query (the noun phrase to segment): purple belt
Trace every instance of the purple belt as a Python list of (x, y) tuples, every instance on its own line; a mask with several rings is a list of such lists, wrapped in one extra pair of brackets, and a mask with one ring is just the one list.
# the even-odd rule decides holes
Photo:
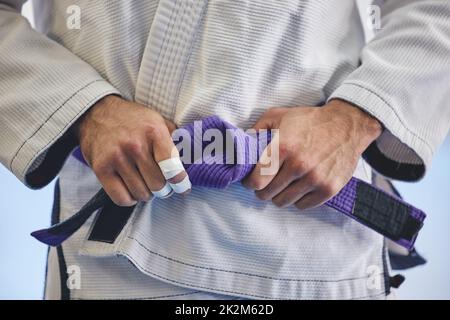
[[(416, 208), (394, 195), (389, 194), (365, 182), (353, 177), (336, 196), (335, 196), (324, 204), (331, 207), (401, 245), (409, 250), (413, 248), (416, 238), (426, 216), (424, 212)], [(185, 161), (184, 166), (189, 176), (193, 186), (225, 189), (231, 184), (243, 180), (253, 169), (256, 161), (266, 144), (260, 142), (264, 140), (270, 142), (270, 132), (267, 136), (257, 135), (250, 135), (215, 116), (211, 116), (197, 123), (202, 123), (200, 129), (204, 132), (209, 129), (217, 129), (226, 136), (225, 131), (232, 132), (233, 146), (236, 152), (231, 154), (236, 161), (236, 155), (241, 155), (240, 161), (229, 162), (230, 154), (214, 154), (215, 159), (223, 159), (220, 163), (209, 162), (204, 158), (197, 164), (193, 154), (190, 161)], [(119, 211), (124, 209), (115, 205), (102, 189), (75, 214), (70, 218), (49, 228), (36, 231), (30, 234), (40, 241), (51, 246), (58, 246), (80, 228), (91, 215), (99, 209), (100, 214), (104, 209)], [(211, 142), (195, 134), (195, 123), (183, 127), (191, 138), (191, 147), (199, 142), (203, 151)], [(87, 165), (78, 147), (72, 155)], [(128, 211), (131, 215), (132, 208)]]

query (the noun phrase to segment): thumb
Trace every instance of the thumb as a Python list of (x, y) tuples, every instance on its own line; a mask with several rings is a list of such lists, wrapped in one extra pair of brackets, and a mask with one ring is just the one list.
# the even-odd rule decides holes
[(172, 134), (177, 128), (176, 124), (169, 120), (165, 119), (164, 120), (166, 125), (168, 129), (170, 134)]
[(274, 123), (273, 119), (268, 118), (263, 116), (253, 125), (253, 129), (254, 129), (258, 131), (264, 129), (269, 130), (273, 128), (274, 127)]
[(266, 129), (268, 130), (273, 129), (277, 129), (279, 128), (279, 124), (282, 117), (288, 110), (288, 108), (271, 108), (264, 113), (258, 121), (254, 124), (252, 128), (256, 130)]

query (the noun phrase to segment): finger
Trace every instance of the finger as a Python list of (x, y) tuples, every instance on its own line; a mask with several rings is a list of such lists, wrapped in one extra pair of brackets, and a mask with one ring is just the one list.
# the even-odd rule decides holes
[(168, 129), (170, 134), (172, 134), (177, 128), (176, 124), (171, 121), (170, 121), (166, 119), (164, 119), (166, 125)]
[(114, 203), (119, 206), (123, 206), (127, 207), (135, 205), (137, 203), (135, 199), (131, 196), (125, 184), (118, 174), (114, 173), (110, 173), (112, 174), (98, 176), (98, 178), (103, 187), (105, 191)]
[[(268, 167), (260, 160), (252, 171), (249, 176), (242, 181), (242, 184), (246, 187), (253, 190), (261, 190), (267, 187), (270, 183), (275, 177), (279, 170), (279, 168), (274, 168), (273, 173), (269, 174), (264, 174), (263, 170)], [(267, 148), (260, 157), (262, 158), (267, 157), (266, 152)]]
[(280, 155), (279, 144), (279, 134), (274, 134), (272, 141), (266, 148), (263, 152), (258, 162), (255, 167), (247, 178), (243, 180), (242, 184), (246, 187), (255, 190), (261, 190), (267, 187), (271, 181), (275, 178), (283, 164), (285, 155)]
[(191, 183), (182, 163), (177, 149), (167, 128), (167, 127), (159, 132), (157, 137), (153, 137), (152, 141), (153, 155), (165, 179), (169, 181), (171, 188), (177, 193), (188, 193), (191, 189)]
[(174, 192), (177, 193), (185, 195), (186, 194), (190, 193), (192, 186), (187, 174), (187, 172), (183, 170), (183, 171), (178, 174), (172, 178), (168, 179), (169, 184)]
[(329, 198), (329, 197), (326, 193), (319, 191), (314, 191), (309, 193), (304, 196), (298, 201), (295, 203), (295, 207), (296, 207), (301, 210), (305, 210), (308, 209), (318, 207), (326, 202)]
[(168, 182), (166, 182), (166, 183), (161, 189), (154, 191), (152, 191), (152, 193), (154, 197), (164, 199), (169, 197), (173, 194), (173, 190)]
[(127, 187), (128, 190), (133, 198), (138, 201), (148, 201), (151, 197), (151, 193), (147, 186), (136, 165), (130, 160), (125, 158), (116, 159), (116, 163), (115, 168), (117, 172)]
[(274, 178), (265, 188), (261, 190), (257, 190), (255, 193), (258, 198), (262, 200), (271, 200), (289, 186), (296, 178), (288, 168), (285, 163), (284, 163), (277, 175)]
[(322, 163), (301, 180), (306, 181), (309, 185), (313, 186), (314, 190), (297, 201), (295, 205), (301, 210), (317, 207), (323, 204), (336, 195), (345, 185), (351, 177), (351, 173), (347, 176), (342, 174), (346, 171), (341, 168), (337, 171), (336, 166), (332, 166), (335, 160), (332, 158)]
[(275, 127), (275, 123), (273, 119), (270, 118), (263, 115), (253, 126), (253, 129), (259, 130), (264, 129), (270, 129)]
[(155, 129), (149, 133), (149, 141), (151, 141), (153, 155), (155, 162), (159, 163), (161, 161), (167, 159), (179, 157), (178, 151), (173, 141), (170, 133), (168, 128), (164, 124)]
[(159, 165), (155, 162), (152, 153), (154, 152), (147, 150), (153, 146), (148, 146), (143, 153), (139, 154), (137, 163), (139, 170), (148, 188), (152, 193), (155, 196), (159, 198), (166, 198), (172, 195), (174, 190), (171, 186), (172, 183), (176, 185), (175, 191), (181, 193), (188, 192), (191, 190), (184, 190), (180, 191), (180, 186), (177, 185), (184, 180), (187, 175), (182, 165), (175, 173), (171, 173), (164, 175)]
[(278, 122), (281, 117), (284, 113), (288, 111), (288, 108), (270, 108), (265, 112), (253, 126), (253, 129), (259, 130), (262, 129), (271, 129), (280, 127)]
[(191, 191), (191, 183), (182, 163), (180, 157), (174, 157), (158, 162), (159, 167), (165, 179), (169, 181), (170, 186), (171, 186), (175, 193), (185, 193)]
[(151, 153), (150, 148), (145, 148), (145, 150), (142, 154), (135, 158), (135, 161), (139, 171), (144, 180), (145, 183), (148, 189), (152, 192), (160, 190), (166, 185), (166, 180), (163, 175), (158, 165), (153, 158)]
[(314, 190), (314, 186), (307, 182), (307, 179), (301, 179), (292, 183), (284, 190), (272, 199), (272, 202), (277, 206), (283, 208), (287, 207), (297, 202), (301, 199), (307, 194)]
[(192, 187), (192, 185), (190, 181), (188, 176), (186, 175), (181, 181), (174, 183), (169, 183), (169, 184), (175, 193), (182, 194), (187, 194), (191, 191)]
[(153, 159), (150, 154), (146, 159), (139, 160), (137, 165), (140, 173), (144, 180), (148, 189), (149, 189), (152, 195), (158, 198), (166, 198), (170, 197), (173, 193), (173, 191), (169, 183), (165, 179), (161, 172), (158, 166)]

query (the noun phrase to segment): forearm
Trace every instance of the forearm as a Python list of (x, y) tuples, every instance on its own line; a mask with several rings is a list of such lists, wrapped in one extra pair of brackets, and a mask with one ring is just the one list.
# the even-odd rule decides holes
[[(43, 172), (35, 182), (27, 179), (28, 174), (48, 160), (53, 160), (52, 167), (57, 169), (61, 167), (70, 149), (61, 138), (67, 138), (66, 134), (73, 123), (98, 100), (108, 94), (118, 94), (117, 90), (106, 81), (89, 65), (61, 45), (32, 29), (28, 22), (19, 13), (21, 1), (1, 1), (0, 6), (0, 64), (0, 93), (1, 97), (0, 108), (0, 162), (11, 170), (21, 181), (32, 187), (40, 187), (47, 183), (54, 177), (58, 170)], [(58, 146), (60, 152), (51, 149)], [(51, 154), (53, 159), (48, 159)]]
[(346, 130), (350, 134), (358, 136), (361, 143), (357, 146), (361, 154), (364, 152), (368, 145), (376, 140), (382, 134), (382, 125), (379, 120), (374, 117), (363, 109), (360, 108), (345, 101), (338, 99), (334, 99), (324, 106), (334, 117), (340, 119), (340, 121), (342, 128), (337, 128), (337, 130), (342, 129)]
[(382, 8), (382, 28), (371, 42), (364, 49), (361, 56), (361, 66), (347, 78), (331, 96), (329, 100), (337, 98), (350, 102), (377, 118), (384, 125), (383, 133), (365, 154), (367, 161), (380, 172), (391, 177), (404, 180), (416, 180), (422, 177), (430, 163), (433, 154), (445, 137), (450, 123), (450, 110), (445, 104), (450, 98), (450, 91), (448, 87), (450, 80), (450, 32), (450, 1), (422, 1), (389, 0)]

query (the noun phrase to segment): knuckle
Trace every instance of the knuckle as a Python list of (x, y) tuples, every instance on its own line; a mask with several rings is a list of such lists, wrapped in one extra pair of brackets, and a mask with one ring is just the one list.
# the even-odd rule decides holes
[(130, 200), (123, 198), (119, 198), (119, 199), (115, 201), (113, 200), (114, 203), (119, 206), (124, 207), (128, 207), (133, 205), (135, 203)]
[(92, 169), (97, 175), (102, 176), (106, 175), (109, 173), (110, 169), (108, 162), (104, 161), (94, 161), (92, 164)]
[(105, 159), (106, 162), (114, 163), (121, 162), (119, 161), (123, 160), (123, 156), (121, 148), (117, 146), (118, 147), (114, 147), (106, 154)]
[(270, 199), (268, 192), (261, 191), (263, 192), (257, 192), (255, 193), (257, 198), (261, 200), (265, 201)]
[(149, 192), (145, 191), (140, 191), (138, 192), (137, 193), (136, 197), (137, 199), (135, 200), (142, 201), (147, 201), (151, 198), (151, 194)]
[[(259, 177), (250, 177), (245, 181), (245, 185), (249, 187), (249, 188), (257, 191), (262, 189)], [(257, 195), (258, 197), (258, 194)]]
[(276, 207), (281, 208), (285, 207), (285, 204), (284, 199), (279, 198), (275, 198), (271, 200), (273, 201), (272, 202)]
[(269, 107), (263, 114), (262, 117), (268, 117), (272, 116), (275, 112), (276, 110), (274, 109), (277, 109), (273, 107)]
[(306, 161), (301, 159), (295, 159), (297, 160), (293, 161), (291, 168), (291, 170), (295, 176), (300, 176), (307, 172), (308, 168)]
[(126, 194), (123, 192), (115, 192), (111, 197), (111, 199), (116, 205), (125, 207), (126, 206), (130, 206), (134, 204), (132, 199)]
[(303, 205), (299, 202), (295, 203), (294, 205), (297, 209), (302, 210), (303, 209)]
[[(156, 175), (148, 176), (147, 181), (148, 181), (147, 186), (150, 190), (157, 191), (161, 190), (164, 186), (165, 186), (166, 182), (165, 178), (162, 175), (158, 174), (154, 174)], [(168, 182), (172, 182), (172, 183), (174, 182), (170, 181)], [(180, 181), (177, 182), (181, 182), (181, 179)]]
[(162, 135), (164, 131), (164, 126), (161, 124), (148, 124), (144, 126), (144, 130), (145, 134), (153, 140), (157, 140), (157, 139), (161, 138)]
[(143, 153), (143, 145), (140, 140), (135, 139), (137, 140), (128, 140), (125, 145), (125, 149), (131, 156), (138, 157), (142, 155)]
[(270, 107), (264, 112), (264, 116), (273, 116), (279, 113), (283, 108), (281, 107)]
[(108, 160), (106, 161), (109, 163), (115, 168), (120, 170), (126, 167), (126, 159), (122, 152), (120, 151), (114, 151), (110, 156)]
[(291, 146), (286, 143), (279, 143), (279, 147), (278, 145), (279, 151), (279, 156), (282, 158), (286, 158), (290, 153), (292, 149)]
[(320, 173), (314, 170), (309, 173), (308, 178), (307, 178), (310, 185), (315, 186), (319, 185), (321, 183), (322, 177)]
[(339, 188), (336, 184), (330, 183), (325, 183), (327, 184), (323, 184), (320, 188), (325, 197), (331, 197), (335, 195), (339, 190)]
[(138, 201), (146, 201), (150, 196), (150, 194), (148, 190), (140, 185), (139, 183), (133, 182), (128, 185), (128, 188), (133, 198)]
[(251, 183), (252, 188), (259, 191), (260, 190), (261, 190), (265, 187), (264, 182), (261, 178), (258, 178), (254, 179)]

